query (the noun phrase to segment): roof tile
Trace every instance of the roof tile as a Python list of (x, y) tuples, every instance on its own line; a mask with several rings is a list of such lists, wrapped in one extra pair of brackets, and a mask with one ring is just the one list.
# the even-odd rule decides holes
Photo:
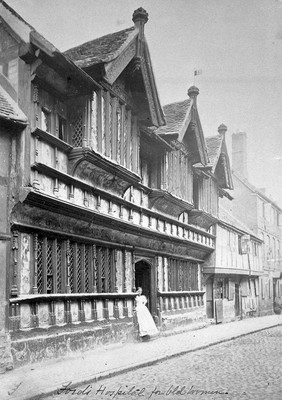
[(12, 120), (16, 122), (27, 123), (27, 118), (23, 112), (20, 109), (18, 105), (0, 85), (0, 119), (6, 119)]
[(215, 135), (217, 136), (208, 137), (205, 139), (208, 152), (209, 160), (210, 160), (210, 164), (214, 167), (216, 162), (217, 162), (223, 139), (223, 136), (221, 135)]
[(185, 118), (187, 114), (189, 107), (191, 103), (191, 99), (185, 99), (187, 100), (166, 105), (163, 108), (165, 116), (166, 121), (166, 125), (157, 129), (156, 132), (158, 134), (165, 135), (167, 134), (180, 133), (181, 130), (185, 122)]
[(108, 62), (112, 60), (117, 57), (122, 48), (127, 42), (133, 36), (138, 34), (138, 30), (135, 29), (135, 27), (131, 27), (118, 32), (112, 33), (93, 40), (87, 42), (83, 44), (72, 48), (64, 52), (63, 54), (72, 60), (75, 64), (81, 68), (85, 68), (102, 62)]

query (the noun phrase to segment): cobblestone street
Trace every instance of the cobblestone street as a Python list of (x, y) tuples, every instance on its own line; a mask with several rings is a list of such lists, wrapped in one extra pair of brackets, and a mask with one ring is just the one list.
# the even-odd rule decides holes
[(115, 376), (115, 377), (76, 387), (69, 385), (47, 398), (51, 400), (60, 399), (68, 400), (83, 399), (98, 399), (102, 400), (115, 399), (124, 400), (141, 398), (145, 400), (168, 399), (175, 400), (188, 398), (193, 399), (260, 399), (279, 400), (282, 396), (282, 384), (281, 371), (282, 349), (281, 341), (282, 335), (282, 327), (276, 327), (249, 335), (205, 349), (196, 351), (183, 356), (176, 357), (149, 367), (142, 368), (129, 373)]

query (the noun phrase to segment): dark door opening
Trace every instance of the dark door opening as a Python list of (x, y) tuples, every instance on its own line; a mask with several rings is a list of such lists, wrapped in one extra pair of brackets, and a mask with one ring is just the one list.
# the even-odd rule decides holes
[(142, 287), (143, 294), (146, 296), (148, 309), (152, 312), (152, 303), (151, 282), (151, 266), (146, 262), (141, 260), (136, 263), (135, 268), (135, 282), (136, 290), (138, 287)]
[(213, 289), (213, 278), (209, 278), (206, 283), (206, 309), (207, 317), (211, 319), (214, 318), (214, 308)]
[(240, 316), (240, 299), (239, 284), (235, 284), (235, 316)]

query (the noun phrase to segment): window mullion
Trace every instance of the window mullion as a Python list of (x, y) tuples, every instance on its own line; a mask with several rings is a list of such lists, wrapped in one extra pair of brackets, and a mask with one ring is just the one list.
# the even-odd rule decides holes
[(42, 293), (47, 293), (47, 237), (44, 237), (43, 241), (42, 252), (42, 272), (43, 284), (43, 288)]
[(74, 278), (73, 281), (74, 293), (77, 293), (77, 254), (78, 248), (77, 243), (74, 243), (73, 246), (73, 274)]

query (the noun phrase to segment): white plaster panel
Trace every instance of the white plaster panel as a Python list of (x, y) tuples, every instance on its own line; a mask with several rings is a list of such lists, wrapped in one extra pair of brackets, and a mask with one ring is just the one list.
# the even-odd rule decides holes
[(117, 205), (119, 204), (113, 203), (112, 208), (112, 216), (116, 218), (119, 218), (120, 210), (119, 206)]
[(67, 200), (68, 198), (68, 187), (65, 183), (61, 182), (59, 182), (58, 187), (59, 191), (58, 192), (58, 196), (63, 199)]
[(55, 303), (55, 309), (56, 323), (57, 325), (64, 324), (65, 320), (65, 311), (64, 302), (60, 301)]
[(137, 225), (141, 224), (140, 223), (140, 213), (136, 211), (133, 211), (133, 223)]
[(48, 144), (42, 141), (39, 141), (39, 158), (40, 162), (49, 166), (54, 167), (55, 165), (54, 152), (54, 148), (52, 147)]
[(114, 305), (113, 300), (110, 300), (108, 303), (108, 305), (109, 317), (113, 317), (114, 311)]
[(54, 179), (51, 178), (41, 174), (38, 174), (39, 178), (38, 179), (40, 183), (40, 190), (44, 191), (44, 192), (49, 194), (51, 195), (55, 194), (53, 193), (54, 185)]
[(78, 188), (75, 187), (74, 190), (74, 203), (80, 206), (83, 206), (84, 204), (84, 195), (82, 190)]
[(87, 196), (88, 202), (88, 208), (92, 210), (95, 210), (96, 208), (96, 202), (95, 198), (92, 194), (88, 194)]
[(38, 312), (39, 326), (45, 326), (49, 325), (49, 313), (48, 304), (46, 304), (40, 303), (38, 307)]
[(21, 250), (20, 253), (20, 266), (19, 264), (20, 272), (20, 294), (29, 294), (32, 286), (31, 279), (30, 270), (31, 272), (31, 263), (30, 259), (31, 251), (31, 238), (29, 234), (24, 233), (20, 235)]
[(124, 317), (123, 314), (123, 301), (121, 300), (119, 300), (118, 303), (119, 314), (120, 318)]
[(123, 218), (124, 220), (128, 220), (129, 218), (129, 210), (127, 208), (123, 208)]
[(71, 312), (72, 318), (72, 322), (77, 322), (79, 321), (78, 310), (78, 303), (76, 301), (72, 301), (71, 306)]
[(118, 290), (118, 292), (122, 292), (123, 280), (123, 255), (121, 250), (117, 250), (117, 259), (116, 276), (116, 283)]
[(128, 300), (128, 305), (127, 303), (128, 311), (128, 316), (131, 317), (133, 316), (133, 302), (130, 300)]
[(162, 290), (163, 284), (163, 279), (162, 274), (163, 276), (162, 269), (162, 257), (158, 256), (160, 257), (157, 257), (157, 274), (158, 290)]
[(20, 324), (22, 329), (29, 328), (31, 327), (31, 314), (30, 305), (28, 304), (21, 304), (20, 309)]
[(84, 305), (85, 319), (87, 321), (88, 321), (92, 319), (91, 310), (91, 302), (89, 301), (85, 301)]
[(68, 172), (67, 169), (68, 161), (67, 156), (63, 153), (59, 151), (58, 150), (57, 157), (58, 162), (57, 164), (57, 168), (62, 172), (66, 173)]
[(127, 251), (126, 254), (126, 284), (127, 292), (132, 292), (132, 253)]
[(97, 300), (97, 319), (103, 319), (103, 303), (100, 299), (98, 302)]
[(107, 200), (103, 199), (101, 199), (100, 213), (101, 212), (107, 214), (108, 214), (109, 208), (109, 202)]
[(143, 227), (148, 227), (149, 220), (147, 215), (145, 214), (143, 214), (142, 217), (142, 222), (139, 224)]

